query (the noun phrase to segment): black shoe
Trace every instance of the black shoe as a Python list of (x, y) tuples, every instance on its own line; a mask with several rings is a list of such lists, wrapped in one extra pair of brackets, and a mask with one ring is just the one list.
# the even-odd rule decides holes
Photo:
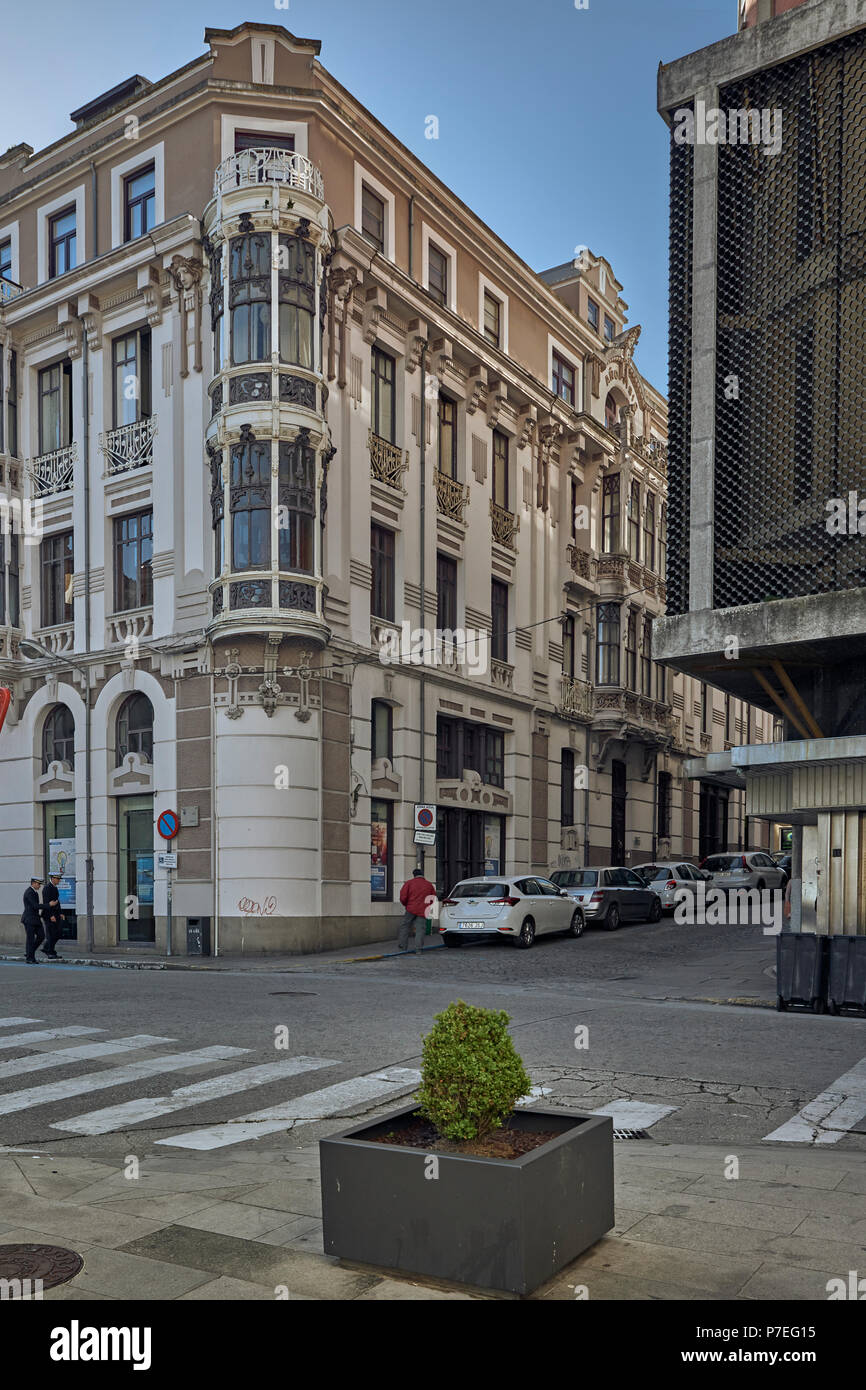
[(25, 963), (32, 964), (36, 964), (41, 963), (37, 959), (33, 958), (25, 958)]
[(53, 960), (59, 960), (60, 958), (57, 953), (50, 953), (42, 952), (46, 959)]

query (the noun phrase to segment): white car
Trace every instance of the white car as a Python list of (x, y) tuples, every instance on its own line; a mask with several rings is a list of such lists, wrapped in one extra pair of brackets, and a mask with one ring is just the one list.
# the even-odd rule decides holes
[(461, 880), (440, 903), (439, 930), (446, 947), (458, 947), (464, 940), (499, 935), (524, 949), (529, 949), (539, 935), (563, 933), (576, 937), (582, 936), (585, 924), (584, 913), (566, 893), (545, 877), (527, 874), (514, 877), (502, 876)]
[(673, 911), (677, 905), (677, 893), (690, 892), (695, 893), (699, 882), (707, 882), (709, 875), (687, 862), (666, 862), (634, 866), (634, 870), (659, 897), (664, 911)]
[(789, 876), (774, 863), (767, 852), (748, 851), (744, 853), (713, 854), (701, 861), (700, 868), (709, 873), (715, 886), (724, 891), (744, 888), (769, 889), (784, 888)]

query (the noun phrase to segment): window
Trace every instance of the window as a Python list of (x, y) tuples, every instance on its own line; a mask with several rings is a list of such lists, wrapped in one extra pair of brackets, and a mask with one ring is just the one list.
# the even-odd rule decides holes
[(561, 753), (561, 798), (560, 821), (562, 827), (568, 827), (574, 825), (574, 783), (575, 761), (573, 749), (563, 749)]
[(554, 351), (552, 357), (552, 388), (557, 396), (565, 401), (574, 408), (575, 402), (575, 386), (576, 374), (574, 366)]
[(672, 777), (670, 773), (659, 771), (657, 777), (657, 834), (659, 838), (669, 838), (671, 834), (671, 799)]
[(49, 714), (43, 727), (42, 742), (42, 774), (48, 772), (51, 762), (62, 762), (74, 768), (74, 751), (75, 729), (74, 721), (71, 711), (64, 705), (55, 705)]
[(151, 335), (149, 329), (142, 329), (114, 339), (112, 343), (113, 387), (113, 422), (115, 428), (147, 418), (151, 415)]
[(655, 667), (656, 673), (656, 700), (662, 703), (667, 703), (667, 669), (661, 663), (656, 663)]
[(576, 542), (578, 527), (577, 525), (578, 507), (579, 485), (576, 478), (571, 477), (569, 481), (570, 489), (570, 527), (572, 540)]
[(0, 278), (8, 280), (12, 280), (12, 243), (11, 238), (0, 241)]
[(39, 454), (44, 455), (68, 446), (72, 441), (72, 419), (71, 362), (67, 360), (38, 371), (39, 422)]
[(271, 561), (271, 442), (248, 439), (231, 450), (230, 491), (232, 554), (231, 564), (234, 572), (269, 568)]
[(562, 628), (563, 644), (562, 671), (563, 675), (569, 678), (574, 678), (575, 672), (575, 621), (573, 616), (567, 616), (563, 621)]
[(483, 725), (441, 716), (437, 719), (437, 778), (462, 779), (464, 770), (476, 771), (487, 785), (504, 787), (504, 737), (501, 731), (490, 729)]
[(46, 537), (41, 544), (41, 626), (46, 627), (71, 622), (73, 618), (72, 583), (73, 569), (73, 531)]
[(598, 331), (600, 319), (599, 312), (599, 306), (592, 298), (588, 298), (587, 307), (587, 320), (592, 328)]
[(645, 613), (643, 624), (641, 660), (641, 690), (643, 695), (652, 698), (652, 676), (653, 666), (651, 653), (652, 647), (652, 619)]
[(133, 693), (124, 702), (117, 716), (116, 735), (116, 752), (117, 764), (120, 765), (129, 753), (136, 753), (149, 762), (153, 762), (153, 710), (150, 700), (141, 693)]
[(54, 278), (63, 274), (75, 267), (76, 263), (76, 207), (72, 206), (50, 217), (48, 221), (49, 265), (48, 278)]
[(264, 131), (250, 131), (236, 130), (234, 136), (234, 152), (239, 153), (248, 149), (276, 149), (291, 152), (295, 150), (295, 135), (276, 134)]
[(606, 315), (604, 317), (604, 340), (611, 343), (616, 335), (616, 327), (614, 322)]
[(20, 626), (20, 573), (19, 534), (12, 532), (8, 535), (9, 549), (8, 576), (8, 597), (9, 625), (16, 628)]
[(443, 307), (447, 307), (448, 301), (448, 256), (432, 243), (428, 247), (428, 290), (432, 297)]
[(732, 704), (730, 695), (725, 694), (724, 717), (724, 737), (727, 742), (733, 742), (734, 728), (732, 714)]
[(508, 585), (498, 580), (492, 580), (491, 592), (492, 628), (491, 645), (491, 654), (493, 659), (504, 662), (508, 662), (508, 600), (509, 594)]
[(646, 498), (646, 505), (644, 519), (644, 563), (650, 570), (654, 570), (655, 562), (655, 495), (648, 492)]
[(712, 705), (709, 693), (709, 689), (706, 684), (702, 684), (701, 691), (701, 730), (704, 734), (711, 732)]
[(312, 370), (314, 366), (315, 277), (315, 251), (312, 243), (301, 238), (279, 235), (279, 354), (281, 362), (293, 364)]
[(152, 573), (151, 565), (153, 552), (152, 523), (152, 512), (148, 510), (119, 517), (114, 519), (114, 585), (115, 613), (148, 606), (153, 602)]
[(640, 492), (639, 485), (636, 481), (632, 481), (629, 494), (628, 517), (628, 528), (629, 554), (632, 559), (638, 562), (640, 561)]
[(492, 499), (495, 504), (505, 510), (509, 510), (509, 437), (494, 429), (492, 439)]
[(393, 802), (375, 798), (371, 800), (371, 867), (370, 871), (371, 901), (391, 901), (393, 896)]
[(437, 625), (441, 632), (453, 632), (457, 625), (457, 564), (455, 560), (437, 553)]
[(279, 441), (278, 491), (279, 519), (278, 561), (280, 570), (312, 573), (314, 556), (315, 481), (316, 461), (315, 450), (307, 442), (303, 433), (293, 442)]
[(453, 479), (457, 478), (457, 403), (440, 391), (438, 399), (439, 434), (438, 439), (438, 468), (441, 473)]
[(612, 394), (608, 394), (605, 401), (605, 427), (611, 432), (616, 432), (618, 417), (618, 408), (616, 400)]
[(232, 362), (236, 365), (271, 360), (271, 236), (266, 233), (255, 233), (232, 238), (230, 242), (230, 290), (229, 294)]
[(381, 759), (386, 759), (393, 762), (393, 710), (391, 706), (383, 701), (373, 700), (371, 704), (371, 761), (375, 762)]
[(620, 678), (620, 606), (615, 603), (599, 604), (597, 611), (597, 682), (602, 685), (618, 685)]
[(374, 434), (389, 443), (396, 443), (395, 359), (383, 351), (374, 347), (371, 354), (372, 364), (372, 429)]
[(658, 573), (663, 581), (666, 576), (666, 551), (667, 529), (667, 508), (666, 504), (662, 504), (660, 518), (658, 536)]
[[(8, 445), (9, 454), (14, 457), (18, 457), (17, 398), (17, 352), (12, 349), (9, 359), (9, 377), (7, 395)], [(0, 414), (2, 414), (2, 397), (0, 397)]]
[(152, 164), (135, 172), (124, 179), (124, 240), (128, 241), (146, 234), (155, 224), (156, 195), (155, 190), (155, 166)]
[(637, 612), (634, 608), (630, 608), (627, 622), (626, 645), (626, 684), (629, 690), (637, 691)]
[(619, 552), (620, 546), (620, 476), (616, 474), (605, 477), (603, 484), (602, 511), (602, 547), (604, 552), (611, 553)]
[(375, 616), (394, 622), (395, 612), (395, 556), (394, 533), (374, 523), (371, 527), (371, 563), (372, 575), (371, 598), (371, 613)]
[(362, 188), (361, 223), (361, 232), (363, 237), (374, 246), (379, 252), (384, 254), (385, 248), (385, 202), (364, 182)]
[(483, 299), (484, 316), (483, 327), (484, 337), (497, 347), (501, 347), (501, 320), (502, 306), (501, 301), (485, 289)]

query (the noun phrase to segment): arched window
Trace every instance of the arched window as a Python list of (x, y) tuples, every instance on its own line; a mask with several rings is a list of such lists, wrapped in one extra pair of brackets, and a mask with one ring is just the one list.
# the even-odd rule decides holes
[(74, 766), (74, 744), (75, 728), (72, 713), (65, 705), (57, 704), (50, 712), (43, 727), (42, 744), (42, 772), (47, 772), (50, 764), (56, 760)]
[(153, 757), (153, 709), (150, 701), (144, 694), (134, 693), (125, 700), (117, 716), (116, 735), (116, 757), (118, 766), (129, 753), (137, 753), (152, 763)]
[(614, 431), (616, 427), (618, 418), (618, 407), (617, 402), (612, 393), (608, 393), (605, 403), (605, 425), (608, 430)]
[(231, 451), (230, 497), (232, 542), (232, 567), (234, 571), (268, 568), (270, 564), (271, 510), (271, 454), (270, 441), (257, 441), (251, 437)]

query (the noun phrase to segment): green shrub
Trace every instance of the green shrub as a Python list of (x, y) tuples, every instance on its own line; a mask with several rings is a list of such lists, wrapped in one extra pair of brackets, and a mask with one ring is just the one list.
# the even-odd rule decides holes
[(470, 1005), (461, 1000), (451, 1004), (435, 1018), (434, 1026), (423, 1042), (422, 1083), (418, 1095), (421, 1114), (431, 1121), (445, 1138), (456, 1141), (481, 1139), (501, 1126), (511, 1113), (517, 1100), (530, 1092), (531, 1082), (507, 1030), (509, 1016), (503, 1011), (488, 1010)]

